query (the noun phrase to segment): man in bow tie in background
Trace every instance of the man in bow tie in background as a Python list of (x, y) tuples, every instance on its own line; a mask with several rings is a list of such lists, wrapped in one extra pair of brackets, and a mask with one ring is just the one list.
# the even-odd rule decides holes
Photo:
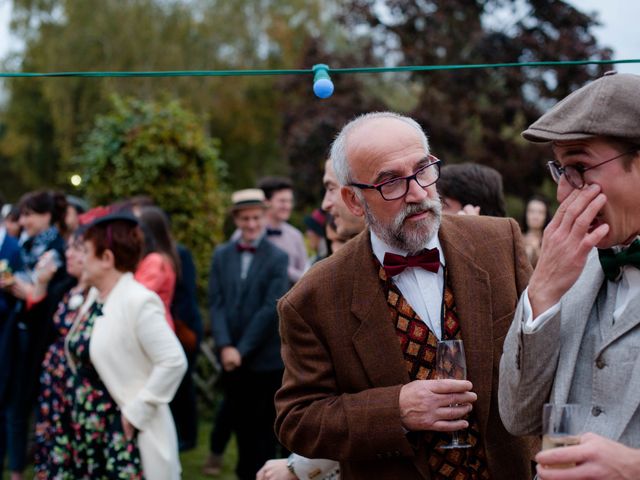
[(240, 480), (255, 479), (255, 475), (265, 461), (275, 456), (277, 443), (273, 432), (274, 410), (273, 397), (280, 384), (283, 366), (280, 351), (276, 302), (288, 289), (287, 270), (288, 256), (265, 238), (265, 195), (259, 188), (236, 191), (232, 196), (232, 215), (240, 234), (239, 239), (227, 242), (217, 247), (212, 258), (209, 287), (211, 329), (223, 369), (222, 379), (232, 428), (236, 434), (238, 449), (238, 463), (236, 472)]
[[(514, 220), (469, 216), (442, 216), (435, 185), (439, 175), (439, 160), (430, 154), (427, 138), (419, 125), (412, 119), (388, 112), (362, 115), (345, 126), (331, 148), (331, 159), (345, 203), (354, 214), (366, 217), (368, 228), (331, 257), (318, 263), (278, 303), (285, 370), (282, 386), (276, 396), (276, 429), (282, 443), (291, 450), (309, 457), (339, 459), (342, 478), (391, 480), (448, 478), (508, 480), (531, 478), (531, 440), (509, 436), (499, 419), (497, 401), (497, 372), (502, 340), (510, 324), (519, 295), (526, 285), (531, 271)], [(469, 380), (435, 379), (435, 353), (438, 339), (462, 338), (466, 347)], [(472, 448), (452, 450), (438, 448), (450, 441), (450, 432), (461, 430)]]
[(291, 286), (300, 279), (309, 266), (308, 257), (303, 234), (295, 227), (288, 222), (292, 212), (294, 203), (294, 194), (292, 181), (285, 177), (264, 177), (258, 183), (258, 187), (263, 190), (266, 198), (265, 203), (267, 207), (266, 214), (267, 223), (266, 228), (267, 238), (275, 245), (288, 254), (289, 258), (288, 275)]
[(640, 229), (640, 76), (612, 72), (567, 96), (525, 131), (522, 136), (533, 142), (550, 142), (555, 159), (549, 163), (550, 172), (557, 184), (557, 196), (560, 206), (544, 234), (541, 254), (527, 291), (523, 295), (507, 338), (500, 369), (500, 410), (506, 426), (514, 434), (541, 434), (541, 415), (543, 403), (575, 403), (589, 406), (581, 420), (584, 432), (579, 445), (543, 451), (537, 456), (539, 477), (544, 480), (606, 479), (640, 479), (640, 328), (640, 249), (638, 237)]

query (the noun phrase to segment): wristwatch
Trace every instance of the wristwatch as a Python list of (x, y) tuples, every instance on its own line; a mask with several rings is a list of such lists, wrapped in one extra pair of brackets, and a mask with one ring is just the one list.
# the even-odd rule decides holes
[(289, 457), (287, 459), (287, 468), (291, 474), (298, 478), (295, 471), (294, 466), (295, 458), (293, 453), (289, 455)]

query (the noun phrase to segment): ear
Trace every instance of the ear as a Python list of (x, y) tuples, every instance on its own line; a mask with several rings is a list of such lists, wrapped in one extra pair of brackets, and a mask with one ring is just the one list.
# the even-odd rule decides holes
[(354, 187), (342, 186), (340, 191), (342, 199), (351, 213), (359, 217), (364, 216), (364, 208), (360, 200), (355, 192)]
[(100, 260), (106, 264), (106, 266), (115, 268), (115, 257), (113, 253), (110, 249), (105, 249), (100, 258)]

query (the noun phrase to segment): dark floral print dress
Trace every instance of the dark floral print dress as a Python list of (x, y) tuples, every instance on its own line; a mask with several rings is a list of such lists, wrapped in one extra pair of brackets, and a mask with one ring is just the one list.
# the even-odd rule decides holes
[(125, 479), (130, 480), (143, 478), (141, 461), (136, 438), (130, 441), (125, 438), (121, 422), (121, 413), (116, 403), (111, 397), (91, 363), (89, 352), (89, 345), (95, 319), (101, 316), (101, 305), (96, 303), (91, 308), (87, 316), (81, 319), (76, 327), (72, 329), (67, 340), (69, 353), (75, 365), (76, 373), (71, 376), (70, 386), (73, 390), (73, 407), (71, 413), (72, 436), (68, 444), (72, 457), (74, 471), (72, 476), (59, 478), (88, 479)]
[(62, 437), (68, 441), (71, 435), (71, 410), (73, 402), (73, 394), (69, 387), (69, 382), (71, 373), (67, 364), (64, 347), (64, 340), (70, 328), (74, 323), (84, 301), (87, 292), (80, 287), (75, 287), (66, 293), (59, 305), (53, 317), (56, 339), (50, 346), (43, 361), (40, 379), (40, 390), (36, 415), (35, 438), (36, 445), (34, 470), (38, 479), (63, 478), (64, 472), (71, 472), (72, 464), (72, 457), (68, 445), (55, 441), (56, 437)]

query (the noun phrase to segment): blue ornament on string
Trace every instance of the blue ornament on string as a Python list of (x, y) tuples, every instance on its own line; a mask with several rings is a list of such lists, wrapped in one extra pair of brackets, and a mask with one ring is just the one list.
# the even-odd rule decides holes
[(332, 82), (328, 72), (329, 68), (327, 64), (317, 64), (313, 66), (314, 78), (313, 90), (315, 95), (320, 98), (323, 99), (330, 97), (333, 94), (334, 88), (333, 82)]

